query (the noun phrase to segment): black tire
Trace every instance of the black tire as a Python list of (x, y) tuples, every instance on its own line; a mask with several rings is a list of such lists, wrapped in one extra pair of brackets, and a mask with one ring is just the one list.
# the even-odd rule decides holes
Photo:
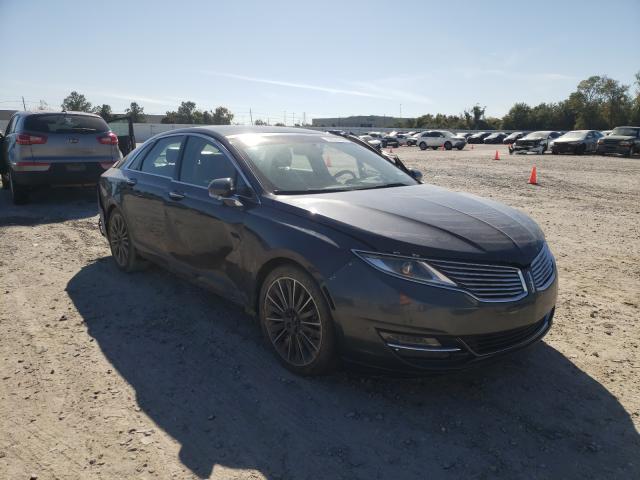
[(627, 158), (632, 156), (633, 152), (633, 148), (631, 147), (630, 146), (628, 150), (625, 154), (624, 152), (624, 157), (626, 157)]
[(464, 146), (458, 146), (456, 147), (459, 151), (463, 150)]
[(449, 141), (445, 142), (444, 147), (448, 151), (452, 149), (452, 145)]
[(9, 188), (10, 188), (8, 175), (3, 173), (4, 174), (0, 174), (0, 176), (2, 183), (2, 189), (5, 190), (9, 190)]
[(109, 216), (107, 231), (107, 236), (114, 261), (119, 269), (126, 272), (132, 272), (138, 270), (143, 266), (143, 262), (140, 258), (131, 240), (127, 223), (120, 210), (114, 209)]
[(582, 144), (577, 146), (576, 147), (574, 153), (576, 155), (584, 155), (586, 151), (586, 145)]
[(419, 145), (420, 150), (424, 150), (423, 151), (427, 149), (428, 148), (426, 143), (425, 142), (421, 142)]
[(558, 155), (558, 151), (554, 149), (553, 148), (551, 153), (554, 155)]
[(259, 319), (265, 339), (282, 364), (292, 372), (302, 375), (320, 375), (328, 373), (335, 368), (337, 361), (337, 343), (330, 310), (324, 295), (313, 278), (301, 268), (291, 265), (284, 265), (275, 269), (267, 275), (261, 287), (259, 302)]
[(28, 203), (29, 197), (28, 190), (22, 186), (16, 185), (11, 170), (10, 170), (8, 174), (9, 180), (9, 187), (13, 204), (20, 205)]

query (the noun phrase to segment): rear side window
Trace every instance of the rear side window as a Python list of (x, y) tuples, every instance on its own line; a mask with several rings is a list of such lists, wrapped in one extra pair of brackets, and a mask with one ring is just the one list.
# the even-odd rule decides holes
[(110, 130), (103, 118), (98, 117), (60, 113), (62, 114), (56, 114), (34, 115), (26, 117), (23, 124), (24, 130), (42, 133), (57, 133), (92, 134), (106, 132)]
[(182, 147), (184, 136), (172, 136), (164, 138), (158, 140), (143, 160), (141, 170), (143, 172), (172, 178)]

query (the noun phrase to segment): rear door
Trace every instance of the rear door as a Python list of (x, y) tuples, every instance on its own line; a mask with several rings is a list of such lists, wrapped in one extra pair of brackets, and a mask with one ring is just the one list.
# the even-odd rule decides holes
[(107, 123), (112, 132), (114, 132), (118, 138), (118, 146), (123, 156), (125, 156), (136, 147), (136, 143), (133, 124), (132, 120), (130, 116), (125, 115), (115, 117)]
[(34, 161), (50, 163), (54, 169), (59, 168), (75, 171), (86, 169), (88, 163), (96, 164), (101, 163), (107, 164), (112, 163), (120, 157), (115, 140), (109, 136), (109, 129), (105, 121), (98, 116), (66, 113), (31, 114), (24, 119), (21, 133), (35, 136), (40, 140), (31, 143), (31, 152)]
[(134, 160), (134, 165), (122, 170), (125, 177), (125, 185), (122, 192), (122, 207), (133, 238), (137, 248), (166, 260), (168, 252), (168, 245), (166, 223), (166, 210), (172, 178), (179, 158), (181, 154), (184, 141), (184, 135), (171, 135), (157, 140), (147, 151), (143, 152), (143, 158)]

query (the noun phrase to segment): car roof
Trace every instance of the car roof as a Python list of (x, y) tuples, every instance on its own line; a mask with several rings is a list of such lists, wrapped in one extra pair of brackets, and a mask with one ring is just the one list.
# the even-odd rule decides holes
[(211, 125), (209, 126), (187, 127), (168, 131), (163, 133), (171, 134), (180, 133), (212, 133), (221, 136), (227, 137), (235, 135), (248, 134), (265, 134), (269, 133), (292, 134), (328, 135), (327, 131), (320, 131), (294, 127), (257, 126), (229, 125)]
[(67, 114), (89, 116), (102, 118), (97, 114), (89, 112), (75, 111), (39, 111), (35, 112), (29, 111), (19, 111), (15, 113), (15, 115), (28, 116), (34, 116), (58, 114)]

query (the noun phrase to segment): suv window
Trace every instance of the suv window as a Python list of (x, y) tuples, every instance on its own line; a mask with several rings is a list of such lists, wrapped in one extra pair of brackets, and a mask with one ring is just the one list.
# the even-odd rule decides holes
[(32, 131), (40, 133), (72, 133), (81, 134), (85, 133), (90, 134), (105, 132), (109, 131), (109, 128), (104, 120), (99, 117), (61, 113), (59, 114), (32, 115), (25, 118), (23, 128), (28, 131)]
[(180, 181), (199, 186), (207, 187), (212, 180), (220, 178), (231, 178), (236, 184), (238, 175), (236, 168), (228, 157), (212, 142), (200, 137), (190, 136), (187, 143), (180, 170)]
[(159, 139), (144, 158), (142, 163), (141, 170), (143, 172), (172, 178), (174, 172), (175, 166), (180, 155), (184, 138), (184, 136), (171, 136), (165, 138)]

